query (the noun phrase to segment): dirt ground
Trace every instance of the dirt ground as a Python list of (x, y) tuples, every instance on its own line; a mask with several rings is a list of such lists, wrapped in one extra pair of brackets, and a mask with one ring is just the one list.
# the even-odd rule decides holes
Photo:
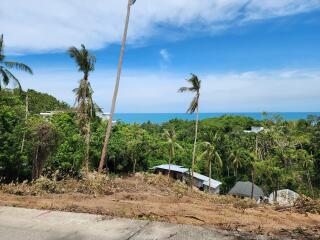
[(197, 190), (191, 190), (182, 183), (170, 180), (165, 176), (140, 174), (125, 178), (109, 179), (92, 177), (84, 181), (71, 180), (59, 182), (44, 180), (34, 184), (4, 185), (0, 186), (0, 206), (10, 206), (54, 210), (58, 210), (99, 214), (114, 217), (120, 217), (161, 221), (173, 223), (199, 225), (227, 230), (281, 237), (288, 237), (296, 239), (320, 239), (320, 214), (299, 213), (292, 209), (278, 210), (274, 207), (264, 205), (259, 207), (249, 200), (238, 199), (228, 196), (212, 196)]

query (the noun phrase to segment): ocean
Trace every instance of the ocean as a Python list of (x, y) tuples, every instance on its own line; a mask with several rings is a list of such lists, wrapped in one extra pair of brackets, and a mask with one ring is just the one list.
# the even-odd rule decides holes
[[(184, 113), (116, 113), (113, 120), (120, 121), (127, 123), (136, 123), (141, 124), (149, 121), (153, 123), (160, 124), (168, 121), (173, 119), (194, 120), (196, 115), (192, 114), (192, 115)], [(257, 112), (252, 112), (248, 113), (200, 113), (198, 117), (202, 120), (207, 118), (211, 118), (218, 117), (225, 115), (241, 116), (245, 116), (260, 120), (262, 119), (262, 114)], [(310, 115), (315, 115), (320, 116), (320, 112), (282, 112), (278, 113), (268, 113), (269, 117), (276, 114), (282, 116), (286, 120), (291, 120), (306, 119)]]

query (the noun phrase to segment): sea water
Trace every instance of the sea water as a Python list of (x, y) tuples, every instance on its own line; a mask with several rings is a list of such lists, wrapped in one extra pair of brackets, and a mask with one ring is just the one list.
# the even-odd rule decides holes
[[(151, 123), (155, 123), (160, 124), (168, 121), (174, 119), (191, 120), (195, 120), (195, 114), (179, 113), (116, 113), (113, 120), (121, 121), (125, 123), (140, 123), (138, 124), (144, 123), (150, 121)], [(278, 113), (268, 113), (268, 118), (277, 115), (281, 116), (285, 120), (293, 120), (306, 119), (308, 116), (313, 115), (320, 116), (320, 112), (282, 112)], [(229, 113), (200, 113), (198, 117), (202, 120), (208, 118), (220, 117), (226, 115), (241, 116), (245, 116), (253, 118), (257, 120), (261, 120), (263, 118), (262, 113), (255, 112), (245, 113)]]

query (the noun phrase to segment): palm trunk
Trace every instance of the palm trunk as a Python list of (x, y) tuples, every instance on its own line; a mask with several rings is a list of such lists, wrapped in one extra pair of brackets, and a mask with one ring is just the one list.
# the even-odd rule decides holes
[(86, 145), (85, 164), (85, 169), (87, 175), (89, 171), (89, 167), (90, 151), (90, 146), (91, 130), (91, 126), (89, 118), (87, 121), (89, 122), (87, 122), (86, 131), (86, 135), (85, 139)]
[(117, 77), (113, 95), (112, 104), (111, 108), (110, 115), (104, 141), (99, 167), (98, 172), (102, 172), (103, 168), (104, 168), (107, 149), (111, 132), (112, 126), (113, 115), (114, 115), (117, 96), (119, 87), (121, 74), (122, 70), (122, 65), (125, 47), (126, 41), (129, 22), (131, 6), (131, 0), (128, 0), (127, 13), (125, 25), (124, 33), (122, 41), (122, 44), (118, 66)]
[(255, 152), (258, 159), (258, 133), (256, 134), (255, 145)]
[(210, 195), (211, 191), (211, 159), (209, 162), (209, 191), (208, 191)]
[[(25, 114), (25, 124), (27, 123), (28, 115), (28, 101), (29, 103), (28, 95), (26, 95), (26, 99)], [(26, 133), (26, 131), (24, 131), (21, 145), (20, 152), (21, 153), (23, 153), (25, 141)]]
[(254, 171), (253, 169), (251, 175), (252, 173), (252, 184), (251, 195), (251, 199), (253, 199), (254, 193)]
[(315, 197), (312, 184), (310, 176), (310, 172), (308, 169), (307, 174), (307, 175), (309, 186), (309, 190), (311, 193), (313, 198), (315, 198)]
[(171, 167), (172, 155), (172, 151), (170, 148), (169, 153), (169, 163), (168, 174), (168, 178), (170, 178)]
[(134, 158), (133, 170), (133, 174), (135, 174), (136, 170), (136, 158)]
[(196, 153), (196, 149), (197, 139), (198, 130), (199, 114), (199, 109), (197, 106), (196, 113), (196, 120), (195, 135), (193, 151), (192, 162), (192, 170), (191, 168), (192, 172), (191, 173), (192, 177), (190, 185), (191, 189), (192, 188), (194, 176), (194, 169)]
[[(87, 102), (88, 104), (87, 97), (87, 92), (88, 80), (88, 76), (85, 72), (84, 77), (84, 89), (82, 99), (84, 106), (84, 111), (85, 137), (85, 143), (86, 147), (84, 163), (85, 170), (85, 174), (87, 175), (89, 170), (89, 145), (90, 139), (89, 134), (89, 124), (90, 126), (88, 115), (88, 107)], [(84, 112), (80, 112), (80, 116), (82, 120), (81, 114)], [(80, 108), (79, 110), (81, 111)]]
[(38, 170), (37, 172), (38, 164), (38, 157), (39, 149), (39, 145), (38, 143), (35, 157), (33, 161), (32, 172), (32, 180), (36, 180), (38, 177)]

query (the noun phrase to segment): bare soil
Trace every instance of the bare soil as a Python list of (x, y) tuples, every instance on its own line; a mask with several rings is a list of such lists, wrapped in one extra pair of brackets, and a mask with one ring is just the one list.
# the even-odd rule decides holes
[(258, 234), (279, 237), (287, 237), (295, 239), (320, 239), (320, 215), (306, 212), (304, 213), (298, 212), (293, 209), (281, 209), (266, 205), (258, 206), (250, 200), (237, 199), (230, 196), (219, 196), (206, 194), (195, 189), (191, 190), (182, 183), (169, 180), (166, 176), (141, 174), (125, 178), (108, 179), (104, 177), (92, 176), (85, 180), (76, 181), (71, 179), (60, 182), (51, 181), (43, 179), (34, 184), (0, 185), (0, 206), (10, 206), (41, 209), (69, 211), (99, 214), (114, 217), (120, 217), (161, 221), (172, 223), (198, 225), (219, 228), (224, 230)]

